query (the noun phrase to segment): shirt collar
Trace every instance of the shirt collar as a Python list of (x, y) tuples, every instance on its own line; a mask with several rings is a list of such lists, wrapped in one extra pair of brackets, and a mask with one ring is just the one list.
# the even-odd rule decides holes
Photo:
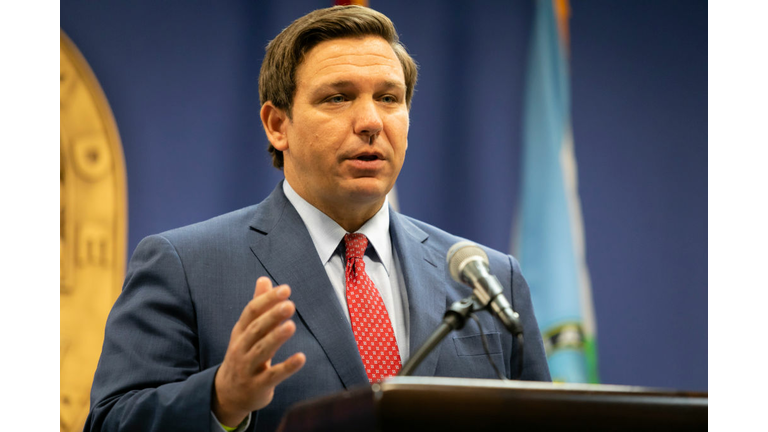
[[(283, 183), (283, 190), (287, 198), (296, 210), (306, 226), (323, 265), (331, 259), (346, 232), (339, 224), (305, 200), (291, 187), (286, 179)], [(356, 233), (365, 234), (389, 275), (392, 259), (392, 247), (389, 226), (389, 213), (388, 198), (385, 198), (385, 202), (376, 214), (363, 225)]]

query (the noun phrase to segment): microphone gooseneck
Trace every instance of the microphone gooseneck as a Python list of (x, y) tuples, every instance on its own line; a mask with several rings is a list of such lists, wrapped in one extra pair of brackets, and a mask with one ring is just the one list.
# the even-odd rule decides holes
[(467, 241), (463, 241), (453, 245), (449, 250), (446, 258), (451, 276), (455, 281), (467, 285), (473, 289), (473, 294), (482, 306), (490, 305), (493, 312), (507, 329), (516, 336), (522, 334), (523, 328), (518, 315), (512, 308), (509, 302), (503, 294), (502, 286), (496, 277), (491, 274), (487, 254), (477, 244)]
[[(447, 255), (447, 261), (451, 276), (455, 281), (469, 286), (473, 289), (473, 293), (470, 297), (454, 302), (444, 315), (443, 321), (400, 370), (399, 376), (411, 376), (421, 363), (450, 332), (463, 328), (467, 318), (473, 315), (474, 311), (485, 309), (490, 303), (491, 309), (517, 341), (517, 377), (522, 377), (523, 359), (523, 328), (518, 315), (512, 308), (503, 293), (502, 286), (496, 277), (491, 274), (487, 254), (475, 243), (464, 241), (452, 246)], [(489, 360), (494, 369), (501, 379), (506, 379), (496, 366), (490, 355), (487, 343), (483, 338), (484, 347)], [(480, 326), (481, 334), (485, 333)]]

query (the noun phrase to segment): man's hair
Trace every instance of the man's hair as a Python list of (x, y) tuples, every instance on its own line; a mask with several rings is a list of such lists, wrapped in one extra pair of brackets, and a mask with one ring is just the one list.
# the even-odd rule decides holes
[[(266, 54), (262, 63), (259, 80), (260, 105), (270, 101), (278, 108), (286, 112), (290, 120), (296, 88), (296, 71), (307, 53), (318, 44), (325, 41), (342, 38), (360, 38), (366, 36), (379, 36), (389, 43), (400, 62), (404, 73), (406, 88), (406, 103), (409, 110), (417, 77), (417, 65), (400, 41), (392, 21), (381, 13), (366, 7), (350, 5), (352, 6), (338, 6), (314, 11), (294, 21), (266, 46)], [(284, 161), (282, 152), (277, 150), (270, 144), (267, 151), (272, 155), (273, 165), (277, 168), (282, 169)]]

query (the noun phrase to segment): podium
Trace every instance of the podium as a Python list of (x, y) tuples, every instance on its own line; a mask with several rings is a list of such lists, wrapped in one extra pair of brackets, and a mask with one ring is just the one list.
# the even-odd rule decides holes
[(649, 432), (695, 430), (708, 430), (708, 393), (691, 393), (641, 387), (581, 384), (559, 384), (532, 382), (426, 377), (394, 377), (381, 383), (295, 404), (286, 414), (278, 430), (284, 432), (329, 431), (467, 431), (476, 432), (490, 430), (520, 431), (531, 430), (644, 431)]

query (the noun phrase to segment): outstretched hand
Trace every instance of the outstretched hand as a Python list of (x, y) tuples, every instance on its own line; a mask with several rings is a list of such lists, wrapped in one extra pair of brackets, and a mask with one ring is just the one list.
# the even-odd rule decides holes
[(290, 289), (286, 284), (272, 288), (271, 281), (265, 277), (257, 279), (254, 297), (245, 307), (238, 321), (233, 328), (225, 357), (216, 375), (214, 385), (215, 391), (212, 409), (217, 418), (222, 424), (233, 427), (238, 425), (250, 412), (263, 408), (272, 401), (275, 387), (296, 372), (304, 365), (306, 358), (303, 353), (296, 353), (281, 363), (273, 365), (271, 360), (277, 350), (295, 333), (296, 327), (294, 322), (289, 319), (295, 311), (295, 305), (289, 299)]

